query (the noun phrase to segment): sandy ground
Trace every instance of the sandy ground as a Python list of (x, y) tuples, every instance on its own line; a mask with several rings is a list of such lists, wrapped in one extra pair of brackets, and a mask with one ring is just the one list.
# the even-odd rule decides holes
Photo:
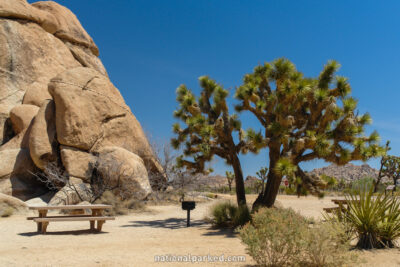
[[(196, 266), (253, 266), (254, 262), (245, 252), (245, 248), (235, 233), (213, 229), (210, 225), (202, 221), (209, 207), (213, 202), (199, 203), (192, 213), (192, 227), (186, 228), (186, 213), (177, 206), (153, 206), (148, 208), (149, 211), (117, 217), (116, 221), (108, 221), (103, 227), (103, 233), (94, 234), (87, 231), (89, 222), (65, 222), (51, 223), (48, 228), (48, 235), (36, 235), (36, 225), (32, 222), (25, 219), (26, 215), (16, 215), (9, 218), (0, 218), (0, 266), (193, 266), (193, 263), (175, 263), (155, 262), (155, 256), (160, 255), (225, 256), (245, 256), (247, 261), (238, 263), (226, 262), (196, 262)], [(279, 196), (278, 200), (285, 207), (291, 207), (299, 211), (304, 215), (318, 219), (321, 215), (322, 208), (332, 206), (329, 196), (321, 200), (313, 197), (299, 198), (292, 196)], [(395, 249), (377, 251), (359, 252), (362, 266), (400, 266), (400, 249)]]

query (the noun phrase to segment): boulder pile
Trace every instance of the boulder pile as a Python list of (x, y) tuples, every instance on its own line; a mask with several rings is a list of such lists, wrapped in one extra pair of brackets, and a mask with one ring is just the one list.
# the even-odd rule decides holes
[[(23, 0), (0, 0), (0, 192), (26, 200), (48, 193), (48, 188), (41, 183), (34, 174), (43, 172), (48, 164), (56, 162), (72, 178), (86, 184), (90, 184), (94, 165), (103, 170), (114, 164), (118, 164), (121, 174), (115, 176), (124, 178), (118, 182), (133, 184), (132, 194), (136, 197), (142, 199), (148, 196), (152, 189), (150, 185), (157, 186), (152, 180), (163, 181), (163, 169), (156, 159), (141, 126), (125, 102), (119, 91), (111, 82), (99, 57), (99, 50), (94, 42), (71, 11), (53, 1), (41, 1), (30, 4)], [(98, 166), (98, 158), (106, 166)]]

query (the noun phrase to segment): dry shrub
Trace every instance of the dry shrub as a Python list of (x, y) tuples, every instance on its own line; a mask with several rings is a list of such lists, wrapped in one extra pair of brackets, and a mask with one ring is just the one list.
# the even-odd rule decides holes
[(304, 252), (305, 259), (302, 265), (305, 266), (315, 267), (336, 266), (343, 266), (347, 263), (355, 260), (355, 254), (349, 252), (350, 244), (346, 234), (346, 230), (343, 225), (331, 222), (318, 223), (312, 228), (308, 228), (306, 235), (304, 246)]
[(311, 228), (309, 220), (305, 218), (291, 209), (280, 209), (272, 208), (270, 209), (262, 209), (253, 215), (252, 221), (243, 227), (240, 231), (240, 236), (243, 243), (247, 245), (247, 251), (260, 266), (341, 266), (349, 260), (347, 252), (348, 248), (347, 244), (342, 242), (341, 238), (343, 230), (330, 222), (313, 225)]
[(210, 215), (207, 219), (207, 221), (211, 222), (214, 226), (219, 227), (228, 227), (235, 228), (239, 226), (242, 226), (251, 220), (251, 217), (249, 209), (245, 204), (239, 207), (229, 202), (220, 202), (212, 206), (210, 211)]
[(135, 199), (123, 199), (119, 196), (114, 195), (111, 191), (108, 191), (104, 192), (101, 198), (96, 201), (97, 204), (105, 204), (110, 205), (113, 207), (110, 209), (105, 211), (105, 214), (113, 216), (118, 215), (125, 215), (131, 213), (129, 212), (138, 211), (143, 211), (145, 210), (145, 206), (143, 202)]

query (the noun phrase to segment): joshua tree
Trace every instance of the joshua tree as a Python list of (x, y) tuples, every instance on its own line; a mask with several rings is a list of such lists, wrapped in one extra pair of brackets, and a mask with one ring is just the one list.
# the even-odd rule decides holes
[(385, 156), (385, 161), (384, 161), (382, 170), (383, 176), (386, 176), (392, 178), (394, 184), (393, 191), (396, 191), (397, 180), (400, 179), (400, 157), (393, 156), (387, 155), (389, 156)]
[(324, 181), (326, 184), (327, 188), (333, 189), (334, 188), (338, 185), (338, 181), (335, 177), (322, 174), (321, 177)]
[(226, 171), (226, 174), (225, 172), (227, 180), (229, 189), (229, 191), (230, 193), (232, 189), (232, 185), (234, 178), (235, 180), (235, 175), (231, 172), (230, 171)]
[(385, 164), (387, 160), (387, 152), (391, 149), (389, 145), (390, 145), (390, 141), (387, 141), (386, 144), (385, 149), (385, 153), (382, 155), (380, 163), (380, 167), (377, 179), (376, 180), (374, 183), (374, 193), (376, 193), (378, 189), (378, 187), (380, 183), (382, 178), (386, 175), (384, 171)]
[(256, 175), (260, 178), (261, 184), (261, 192), (265, 191), (264, 190), (265, 185), (267, 178), (268, 168), (266, 167), (261, 168), (257, 173), (256, 171)]
[[(223, 87), (210, 78), (204, 76), (199, 78), (200, 84), (202, 89), (200, 97), (196, 98), (194, 94), (183, 84), (177, 90), (177, 100), (179, 104), (179, 108), (175, 111), (174, 115), (184, 123), (185, 127), (182, 130), (179, 123), (174, 124), (173, 130), (178, 136), (171, 141), (174, 148), (179, 149), (180, 145), (184, 143), (183, 155), (177, 158), (177, 162), (178, 166), (184, 166), (196, 173), (202, 172), (206, 172), (205, 164), (213, 159), (213, 156), (216, 155), (224, 159), (228, 165), (233, 167), (236, 186), (237, 201), (239, 205), (246, 204), (246, 200), (242, 169), (239, 158), (239, 153), (250, 151), (256, 152), (263, 145), (257, 142), (263, 140), (262, 135), (249, 131), (246, 135), (241, 128), (241, 123), (236, 114), (230, 114), (226, 100), (228, 93)], [(239, 142), (235, 142), (236, 138), (237, 135)], [(247, 139), (252, 140), (250, 144)]]
[(260, 193), (253, 207), (261, 205), (271, 207), (274, 203), (283, 176), (294, 176), (300, 180), (303, 187), (312, 193), (319, 193), (318, 186), (323, 185), (322, 181), (316, 177), (305, 173), (300, 167), (301, 162), (317, 159), (321, 159), (341, 165), (353, 160), (366, 160), (371, 157), (380, 155), (383, 149), (377, 142), (379, 137), (375, 131), (369, 136), (364, 135), (364, 125), (370, 123), (371, 119), (368, 113), (361, 115), (356, 111), (357, 100), (349, 96), (351, 88), (346, 78), (334, 75), (340, 66), (336, 61), (328, 61), (318, 78), (305, 78), (301, 72), (297, 71), (293, 63), (286, 59), (281, 58), (270, 63), (266, 63), (255, 68), (253, 73), (245, 75), (243, 84), (236, 90), (236, 98), (241, 102), (236, 107), (237, 111), (249, 111), (254, 114), (265, 130), (264, 141), (269, 151), (269, 168), (267, 184), (264, 191)]

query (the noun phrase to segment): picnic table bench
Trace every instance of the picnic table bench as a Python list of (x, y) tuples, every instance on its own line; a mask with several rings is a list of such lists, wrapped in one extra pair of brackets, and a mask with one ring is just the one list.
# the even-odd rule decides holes
[(338, 205), (334, 207), (324, 208), (323, 209), (325, 212), (330, 213), (336, 212), (340, 219), (342, 217), (341, 214), (341, 213), (346, 211), (347, 209), (347, 207), (345, 207), (349, 204), (349, 200), (351, 202), (358, 201), (360, 200), (355, 200), (337, 199), (333, 199), (331, 200), (334, 204)]
[[(100, 232), (102, 229), (102, 225), (108, 220), (115, 220), (115, 217), (107, 216), (103, 216), (102, 214), (105, 209), (111, 208), (112, 207), (109, 205), (98, 204), (100, 205), (70, 205), (48, 206), (30, 206), (29, 209), (38, 211), (39, 215), (38, 217), (27, 217), (27, 220), (32, 220), (37, 223), (37, 231), (45, 235), (47, 227), (50, 222), (75, 221), (90, 221), (90, 230), (96, 230)], [(49, 210), (60, 210), (81, 211), (86, 209), (91, 210), (91, 214), (87, 215), (84, 214), (70, 215), (46, 216)], [(97, 220), (97, 226), (95, 229), (95, 223)]]

